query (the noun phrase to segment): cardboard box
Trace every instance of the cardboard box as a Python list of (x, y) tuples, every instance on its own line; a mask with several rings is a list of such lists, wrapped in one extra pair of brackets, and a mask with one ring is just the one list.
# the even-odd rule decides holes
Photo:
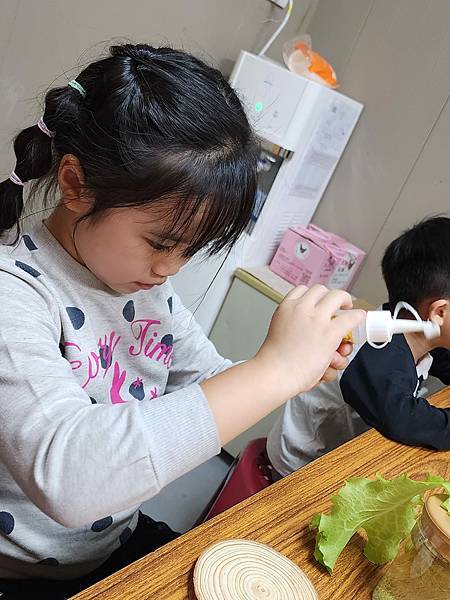
[(324, 230), (315, 225), (310, 225), (306, 228), (301, 226), (290, 228), (283, 237), (279, 247), (270, 265), (271, 270), (294, 285), (304, 284), (310, 286), (316, 283), (320, 283), (332, 289), (348, 289), (351, 284), (365, 257), (365, 252), (338, 235)]
[(289, 229), (284, 235), (276, 253), (270, 265), (271, 270), (294, 285), (312, 285), (318, 283), (326, 285), (331, 275), (344, 256), (338, 247), (327, 243), (312, 230), (299, 226)]

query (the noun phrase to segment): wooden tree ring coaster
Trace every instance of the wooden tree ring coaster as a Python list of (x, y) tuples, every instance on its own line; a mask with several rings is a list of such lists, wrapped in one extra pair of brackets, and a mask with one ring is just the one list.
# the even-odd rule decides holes
[(217, 543), (208, 548), (198, 559), (194, 571), (194, 587), (198, 600), (318, 600), (317, 594), (311, 582), (301, 569), (294, 563), (283, 555), (266, 545), (252, 541), (235, 539)]

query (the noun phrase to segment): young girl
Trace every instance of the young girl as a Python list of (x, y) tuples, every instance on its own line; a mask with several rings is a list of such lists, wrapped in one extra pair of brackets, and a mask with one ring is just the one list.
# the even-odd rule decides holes
[(350, 295), (320, 287), (295, 289), (275, 313), (267, 338), (255, 358), (236, 366), (221, 358), (174, 293), (168, 279), (202, 247), (213, 254), (234, 244), (250, 218), (256, 183), (256, 144), (239, 100), (220, 73), (184, 52), (144, 45), (113, 46), (108, 57), (91, 64), (66, 86), (48, 91), (42, 119), (19, 134), (14, 143), (17, 163), (8, 180), (0, 184), (0, 234), (17, 225), (23, 209), (23, 185), (34, 180), (34, 188), (57, 195), (56, 207), (47, 221), (17, 232), (14, 243), (0, 247), (0, 393), (2, 413), (0, 440), (0, 590), (9, 598), (37, 596), (63, 599), (177, 536), (168, 527), (139, 513), (139, 506), (173, 480), (218, 453), (222, 445), (294, 395), (333, 375), (345, 362), (339, 340), (364, 317), (358, 310), (331, 319), (339, 308), (351, 308)]

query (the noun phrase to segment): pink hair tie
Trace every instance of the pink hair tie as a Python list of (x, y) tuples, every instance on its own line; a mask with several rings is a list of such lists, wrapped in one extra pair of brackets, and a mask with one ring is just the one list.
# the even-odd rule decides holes
[(15, 184), (23, 187), (25, 184), (18, 176), (14, 171), (12, 171), (9, 176), (9, 179)]
[(38, 128), (45, 134), (49, 137), (51, 138), (55, 137), (55, 132), (52, 131), (48, 128), (43, 120), (43, 117), (41, 117), (37, 123)]

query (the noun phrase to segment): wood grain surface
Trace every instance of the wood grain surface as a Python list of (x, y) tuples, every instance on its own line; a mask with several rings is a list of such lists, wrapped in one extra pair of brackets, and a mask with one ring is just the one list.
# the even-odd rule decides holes
[[(308, 524), (315, 513), (329, 510), (331, 497), (350, 476), (372, 476), (378, 472), (389, 479), (405, 472), (414, 478), (423, 479), (428, 472), (450, 478), (450, 452), (438, 452), (405, 446), (390, 441), (371, 430), (232, 508), (153, 553), (132, 564), (74, 597), (78, 600), (167, 600), (194, 600), (192, 573), (196, 559), (211, 543), (232, 538), (244, 538), (268, 544), (290, 558), (306, 572), (317, 589), (320, 600), (368, 600), (384, 569), (370, 564), (362, 553), (363, 539), (356, 535), (341, 555), (331, 576), (313, 559), (314, 533), (309, 530)], [(443, 407), (450, 406), (450, 386), (431, 398), (432, 403)]]

